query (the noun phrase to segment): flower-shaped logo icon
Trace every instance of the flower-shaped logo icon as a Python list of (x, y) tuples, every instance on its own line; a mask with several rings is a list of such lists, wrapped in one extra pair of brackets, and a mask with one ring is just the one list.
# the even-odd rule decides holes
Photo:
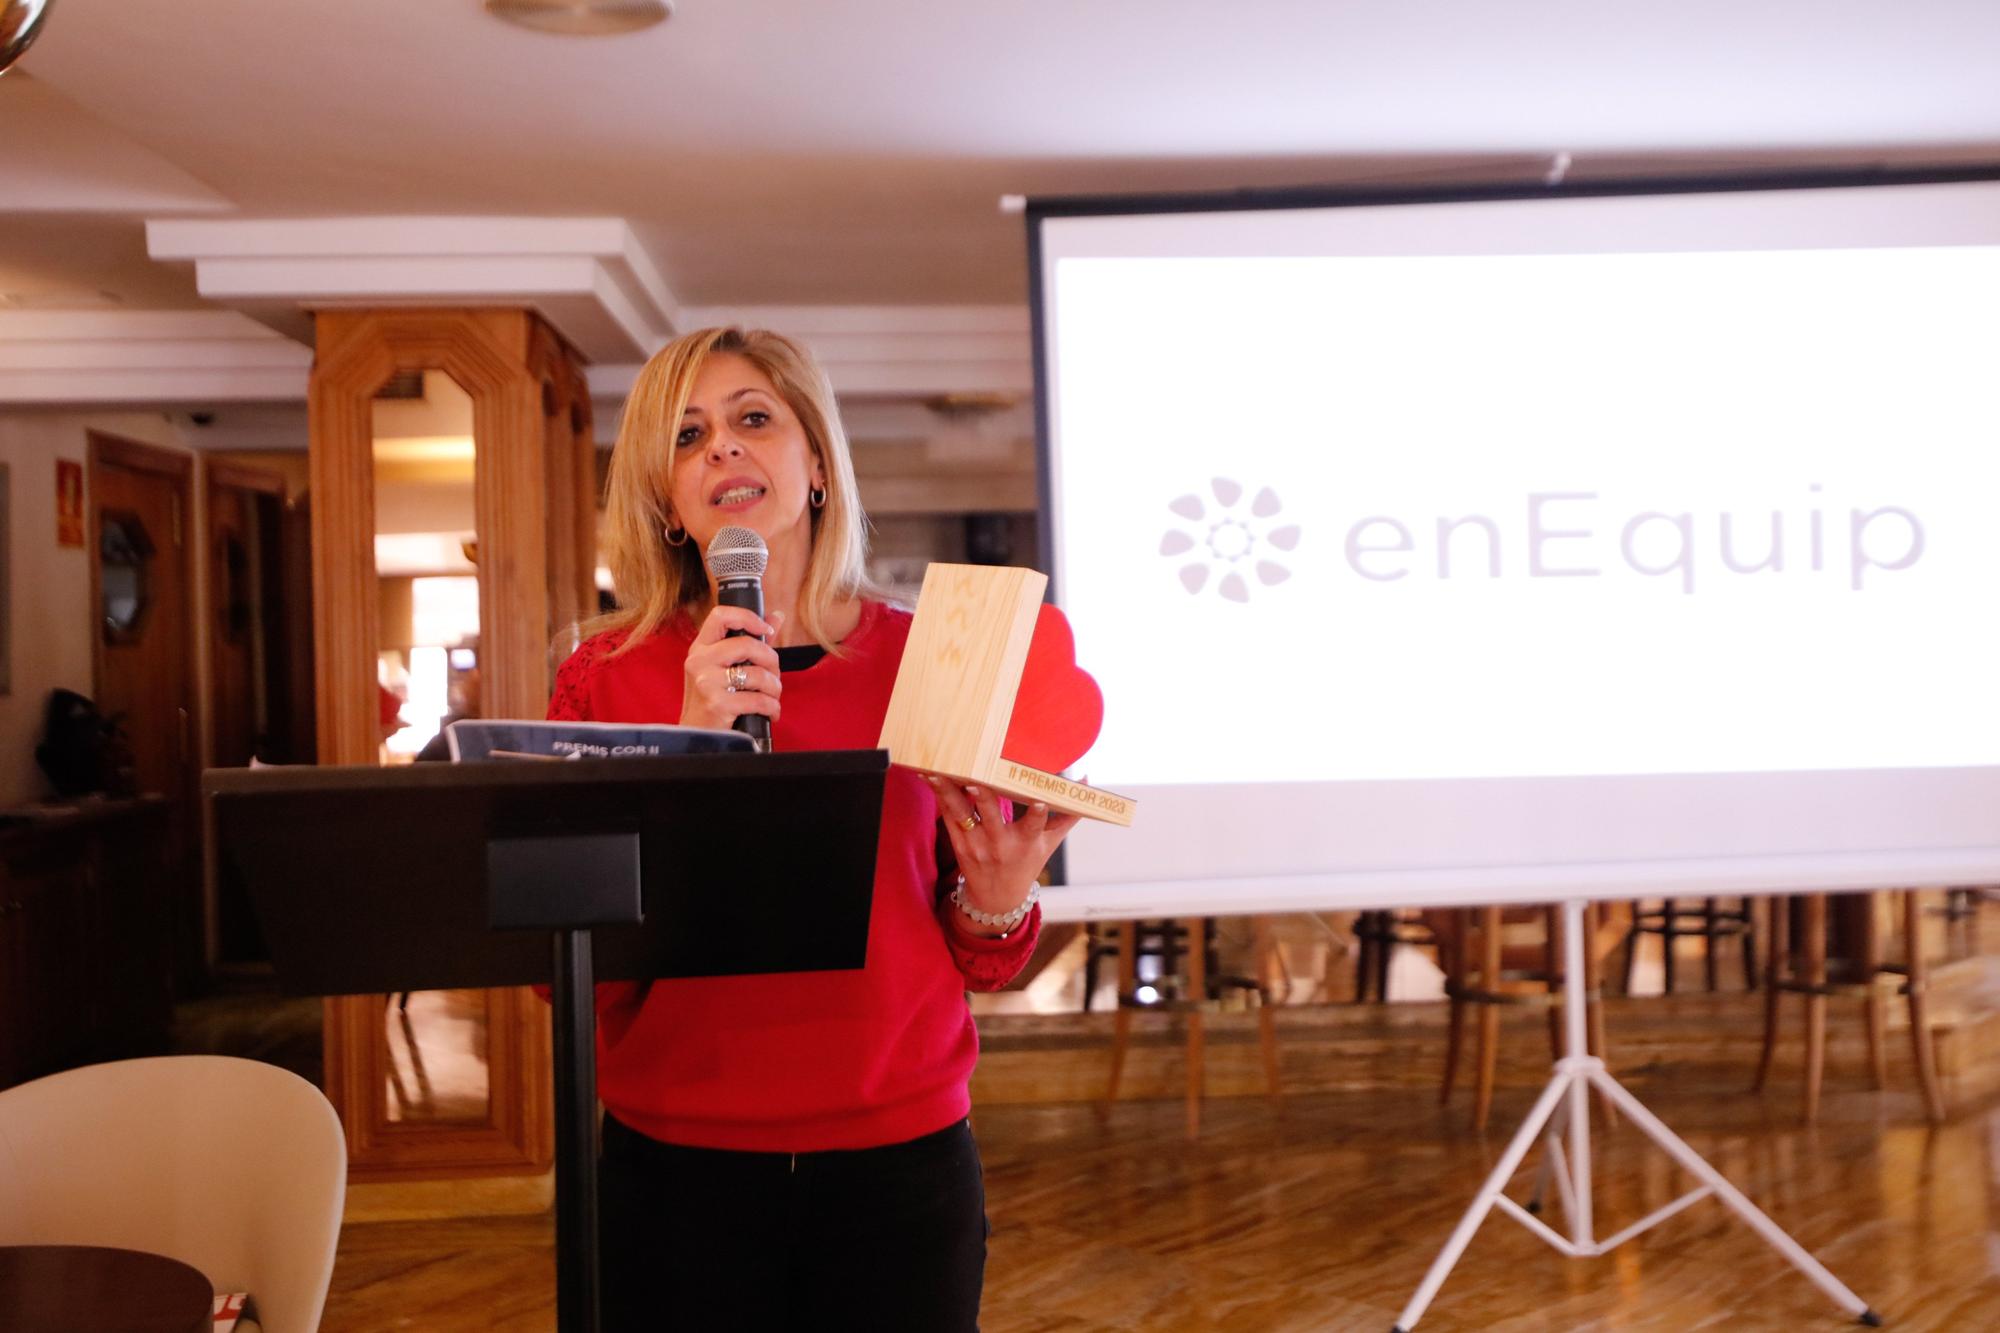
[(1159, 546), (1162, 557), (1184, 558), (1178, 570), (1179, 579), (1190, 595), (1202, 592), (1214, 574), (1221, 573), (1215, 589), (1225, 600), (1248, 602), (1251, 588), (1244, 572), (1254, 572), (1257, 581), (1269, 587), (1290, 578), (1290, 570), (1272, 557), (1295, 548), (1301, 532), (1296, 524), (1269, 528), (1266, 522), (1279, 514), (1283, 504), (1269, 487), (1260, 489), (1243, 512), (1237, 510), (1245, 489), (1238, 481), (1217, 477), (1209, 483), (1216, 507), (1212, 510), (1199, 494), (1189, 493), (1171, 501), (1167, 508), (1182, 522), (1168, 529)]

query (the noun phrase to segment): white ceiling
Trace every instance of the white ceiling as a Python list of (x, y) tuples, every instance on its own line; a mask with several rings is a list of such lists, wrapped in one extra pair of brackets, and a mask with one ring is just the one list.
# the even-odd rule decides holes
[(0, 81), (0, 293), (160, 308), (199, 304), (187, 269), (145, 259), (144, 218), (369, 214), (623, 216), (680, 299), (693, 304), (1006, 304), (1026, 293), (1021, 222), (996, 211), (998, 195), (1218, 188), (1404, 176), (1531, 176), (1552, 149), (1576, 153), (1576, 175), (1752, 162), (2000, 159), (2000, 5), (1990, 0), (1189, 0), (681, 0), (669, 24), (618, 38), (553, 37), (510, 28), (465, 0), (62, 0), (19, 68)]

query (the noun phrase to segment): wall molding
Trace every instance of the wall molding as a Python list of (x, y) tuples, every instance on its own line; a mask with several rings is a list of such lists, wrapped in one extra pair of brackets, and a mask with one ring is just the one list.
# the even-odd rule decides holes
[(146, 405), (216, 402), (304, 401), (313, 350), (240, 313), (227, 310), (149, 311), (37, 311), (0, 311), (0, 405), (41, 406)]
[(677, 299), (627, 223), (622, 218), (344, 217), (315, 219), (172, 219), (147, 222), (148, 251), (155, 260), (194, 262), (199, 294), (303, 336), (309, 310), (342, 308), (497, 307), (534, 309), (590, 361), (643, 360), (670, 338), (678, 322)]
[[(241, 308), (170, 311), (0, 311), (0, 406), (223, 405), (234, 403), (304, 403), (313, 355), (309, 317), (301, 306), (258, 299)], [(1013, 395), (1020, 416), (1032, 393), (1032, 359), (1027, 308), (1006, 306), (719, 306), (678, 308), (675, 318), (682, 329), (732, 323), (783, 330), (803, 339), (823, 362), (850, 418), (851, 434), (856, 419), (897, 410), (920, 418), (922, 398), (958, 393)], [(618, 415), (643, 360), (635, 345), (614, 360), (585, 367), (600, 444), (615, 439)], [(622, 288), (607, 287), (595, 319), (620, 301), (649, 306)], [(406, 296), (386, 303), (390, 309), (435, 306)], [(297, 339), (274, 330), (273, 323), (297, 328)], [(245, 262), (287, 261), (253, 252)], [(244, 243), (277, 244), (254, 231)], [(293, 243), (300, 247), (320, 237), (310, 230)], [(175, 222), (174, 228), (238, 225)], [(325, 308), (345, 308), (357, 301), (325, 301)], [(544, 274), (554, 274), (568, 261), (551, 261)], [(925, 435), (915, 424), (895, 434)], [(514, 278), (525, 271), (508, 259)], [(664, 333), (644, 353), (665, 344)]]

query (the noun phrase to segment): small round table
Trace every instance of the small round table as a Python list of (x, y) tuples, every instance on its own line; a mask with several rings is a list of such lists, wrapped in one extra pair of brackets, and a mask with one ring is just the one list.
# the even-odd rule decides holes
[(196, 1333), (212, 1326), (213, 1288), (198, 1269), (170, 1258), (140, 1251), (87, 1246), (0, 1246), (0, 1328), (15, 1333), (41, 1333), (45, 1330), (89, 1329), (101, 1333)]

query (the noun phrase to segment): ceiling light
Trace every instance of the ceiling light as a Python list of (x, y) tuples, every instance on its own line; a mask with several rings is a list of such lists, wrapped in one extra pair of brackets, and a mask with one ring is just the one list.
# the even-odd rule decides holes
[(607, 35), (637, 31), (665, 21), (672, 13), (672, 0), (484, 0), (487, 12), (512, 23), (540, 31), (570, 35)]

